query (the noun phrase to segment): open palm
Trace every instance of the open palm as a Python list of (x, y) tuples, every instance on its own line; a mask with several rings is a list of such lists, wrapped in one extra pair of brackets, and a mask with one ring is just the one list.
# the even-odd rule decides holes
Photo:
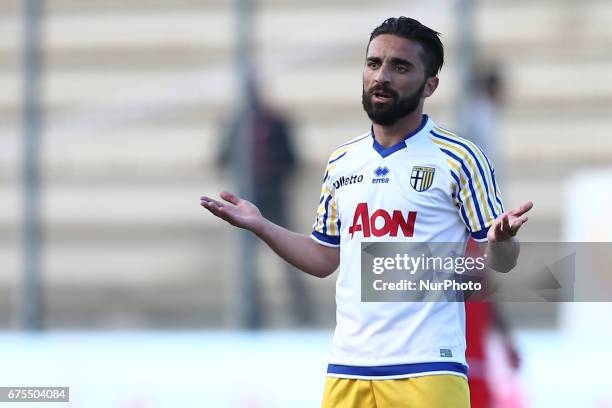
[(222, 202), (206, 196), (200, 197), (200, 205), (205, 208), (213, 214), (218, 217), (237, 227), (253, 230), (262, 222), (263, 218), (258, 208), (248, 200), (242, 199), (229, 192), (223, 191), (219, 195), (226, 203)]

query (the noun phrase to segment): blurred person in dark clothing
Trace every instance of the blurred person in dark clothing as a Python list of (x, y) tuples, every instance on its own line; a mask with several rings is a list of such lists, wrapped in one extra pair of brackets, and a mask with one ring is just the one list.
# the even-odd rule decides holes
[(503, 102), (504, 92), (504, 82), (500, 68), (495, 65), (475, 72), (471, 84), (472, 89), (471, 98), (461, 107), (460, 127), (466, 137), (481, 148), (495, 166), (496, 177), (498, 181), (502, 179), (505, 172), (505, 167), (501, 143), (498, 135), (500, 111)]
[[(293, 143), (291, 122), (284, 115), (270, 108), (262, 99), (253, 78), (249, 82), (247, 97), (250, 99), (250, 116), (252, 120), (249, 133), (251, 146), (250, 151), (251, 155), (247, 161), (251, 168), (250, 174), (242, 177), (251, 177), (252, 187), (252, 199), (264, 216), (276, 224), (288, 227), (286, 212), (287, 183), (297, 166), (297, 158)], [(286, 264), (286, 273), (288, 282), (291, 306), (295, 323), (306, 324), (312, 322), (311, 306), (302, 274), (294, 270), (290, 265)], [(232, 165), (240, 137), (241, 126), (243, 122), (243, 112), (236, 112), (227, 125), (218, 162), (219, 167), (226, 167)], [(261, 310), (261, 293), (257, 297), (257, 310)], [(259, 326), (263, 316), (258, 316)]]

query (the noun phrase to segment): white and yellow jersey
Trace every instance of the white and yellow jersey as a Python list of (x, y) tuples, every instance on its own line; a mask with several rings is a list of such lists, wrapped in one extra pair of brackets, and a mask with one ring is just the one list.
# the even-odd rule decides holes
[(329, 376), (349, 378), (386, 379), (438, 374), (453, 374), (466, 376), (467, 366), (465, 359), (465, 310), (462, 302), (361, 302), (361, 242), (436, 242), (459, 243), (464, 248), (470, 235), (477, 241), (486, 241), (488, 228), (504, 210), (492, 166), (481, 150), (471, 142), (435, 125), (425, 114), (421, 126), (396, 145), (385, 149), (376, 141), (371, 131), (338, 147), (331, 155), (325, 171), (321, 197), (311, 237), (322, 245), (340, 247), (340, 268), (336, 286), (337, 322), (328, 372)]

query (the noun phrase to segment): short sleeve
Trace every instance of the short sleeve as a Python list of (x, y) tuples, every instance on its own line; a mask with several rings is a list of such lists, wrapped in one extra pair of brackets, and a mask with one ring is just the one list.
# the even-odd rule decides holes
[(322, 185), (321, 194), (314, 224), (311, 237), (320, 244), (331, 247), (340, 247), (340, 221), (339, 214), (335, 197), (335, 190), (331, 182), (330, 170), (329, 166), (325, 173)]
[(472, 143), (466, 141), (464, 145), (464, 153), (459, 168), (450, 170), (458, 188), (455, 196), (457, 201), (459, 214), (474, 240), (481, 242), (486, 241), (489, 228), (497, 217), (504, 212), (502, 200), (495, 177), (495, 172), (490, 162), (481, 149)]

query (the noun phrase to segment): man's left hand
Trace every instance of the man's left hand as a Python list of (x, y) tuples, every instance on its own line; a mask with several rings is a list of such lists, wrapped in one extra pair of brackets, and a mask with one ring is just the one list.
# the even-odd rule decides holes
[(515, 236), (522, 225), (528, 221), (528, 218), (525, 214), (533, 207), (533, 203), (529, 201), (514, 209), (505, 212), (495, 219), (488, 231), (487, 238), (489, 242), (498, 242), (505, 241)]

